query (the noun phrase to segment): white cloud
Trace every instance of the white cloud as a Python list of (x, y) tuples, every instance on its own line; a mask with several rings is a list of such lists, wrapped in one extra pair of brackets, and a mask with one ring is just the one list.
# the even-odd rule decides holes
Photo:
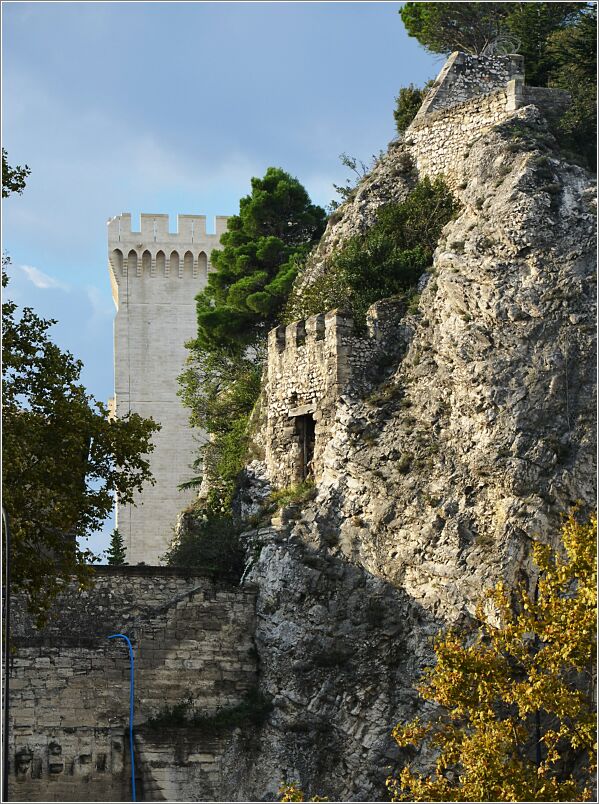
[(35, 267), (26, 265), (22, 265), (18, 267), (36, 287), (42, 289), (57, 288), (68, 292), (69, 287), (65, 284), (57, 280)]
[(108, 318), (112, 319), (114, 316), (114, 304), (107, 293), (94, 286), (88, 285), (85, 289), (85, 293), (91, 306), (93, 318), (103, 319)]

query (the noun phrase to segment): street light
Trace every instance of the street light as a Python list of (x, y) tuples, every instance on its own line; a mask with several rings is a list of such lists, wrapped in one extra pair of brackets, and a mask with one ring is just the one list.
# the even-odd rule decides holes
[(107, 637), (109, 639), (121, 638), (126, 641), (128, 647), (130, 662), (130, 701), (129, 724), (130, 755), (131, 759), (131, 769), (132, 801), (136, 803), (135, 770), (133, 733), (134, 703), (134, 661), (132, 645), (128, 637), (122, 634), (114, 634)]

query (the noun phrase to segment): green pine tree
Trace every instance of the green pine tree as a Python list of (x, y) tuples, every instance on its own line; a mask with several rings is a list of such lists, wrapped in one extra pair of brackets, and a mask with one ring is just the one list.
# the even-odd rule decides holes
[(126, 551), (123, 538), (120, 534), (118, 529), (114, 529), (111, 538), (110, 546), (106, 553), (108, 565), (119, 566), (127, 564), (126, 559)]

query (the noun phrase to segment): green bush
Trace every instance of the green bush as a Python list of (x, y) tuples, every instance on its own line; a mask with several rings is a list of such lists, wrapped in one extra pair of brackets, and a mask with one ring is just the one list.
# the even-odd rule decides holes
[(278, 510), (288, 505), (301, 503), (313, 499), (316, 492), (316, 488), (313, 479), (307, 479), (300, 483), (292, 485), (273, 491), (269, 496), (267, 503), (268, 507), (272, 510)]
[(153, 729), (161, 729), (171, 727), (178, 727), (191, 728), (203, 734), (210, 735), (216, 735), (224, 731), (242, 727), (250, 728), (262, 725), (272, 709), (272, 702), (256, 688), (248, 691), (244, 700), (239, 704), (230, 707), (222, 708), (212, 715), (203, 715), (194, 711), (192, 700), (188, 698), (172, 707), (165, 707), (156, 715), (148, 720), (146, 725)]
[(200, 571), (215, 579), (233, 583), (238, 583), (242, 576), (245, 564), (245, 552), (239, 538), (239, 527), (231, 515), (225, 514), (218, 516), (212, 511), (205, 509), (194, 512), (193, 525), (189, 524), (183, 535), (175, 539), (163, 558), (168, 565), (189, 568)]
[[(191, 409), (191, 424), (210, 433), (210, 439), (200, 447), (195, 466), (210, 478), (210, 494), (208, 505), (219, 513), (221, 508), (230, 506), (236, 487), (238, 475), (246, 462), (250, 437), (248, 430), (248, 423), (259, 395), (263, 356), (263, 349), (257, 346), (250, 357), (240, 356), (226, 349), (193, 352), (188, 361), (185, 371), (180, 378), (180, 394), (185, 405)], [(199, 474), (181, 486), (186, 487), (199, 486), (203, 478)]]
[(398, 96), (396, 98), (396, 106), (393, 113), (398, 134), (402, 134), (408, 127), (414, 119), (434, 81), (430, 79), (422, 89), (411, 84), (407, 87), (400, 88)]
[(417, 184), (404, 201), (379, 208), (376, 222), (365, 234), (352, 237), (332, 259), (326, 271), (300, 295), (292, 294), (285, 315), (287, 321), (310, 316), (336, 307), (346, 309), (353, 314), (358, 332), (364, 329), (367, 309), (375, 301), (403, 293), (409, 296), (413, 291), (422, 273), (432, 264), (433, 254), (443, 227), (457, 212), (457, 203), (442, 178), (434, 179), (425, 178)]

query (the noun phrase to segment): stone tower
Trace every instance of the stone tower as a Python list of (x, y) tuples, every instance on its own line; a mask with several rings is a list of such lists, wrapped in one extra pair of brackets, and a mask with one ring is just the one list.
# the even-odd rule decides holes
[(117, 311), (114, 328), (115, 396), (111, 403), (112, 413), (119, 417), (133, 411), (145, 417), (151, 416), (161, 424), (161, 429), (154, 437), (155, 448), (150, 458), (155, 485), (146, 485), (135, 506), (117, 505), (116, 524), (125, 541), (128, 563), (158, 564), (172, 538), (177, 515), (195, 498), (194, 490), (180, 491), (177, 487), (192, 476), (191, 466), (197, 450), (197, 442), (188, 424), (188, 414), (177, 395), (177, 377), (181, 374), (186, 357), (185, 342), (196, 335), (195, 295), (206, 286), (211, 254), (227, 225), (226, 216), (216, 216), (216, 234), (206, 234), (206, 216), (178, 215), (178, 232), (170, 234), (168, 214), (141, 214), (141, 231), (132, 231), (130, 213), (124, 213), (108, 221), (109, 270), (113, 295)]

